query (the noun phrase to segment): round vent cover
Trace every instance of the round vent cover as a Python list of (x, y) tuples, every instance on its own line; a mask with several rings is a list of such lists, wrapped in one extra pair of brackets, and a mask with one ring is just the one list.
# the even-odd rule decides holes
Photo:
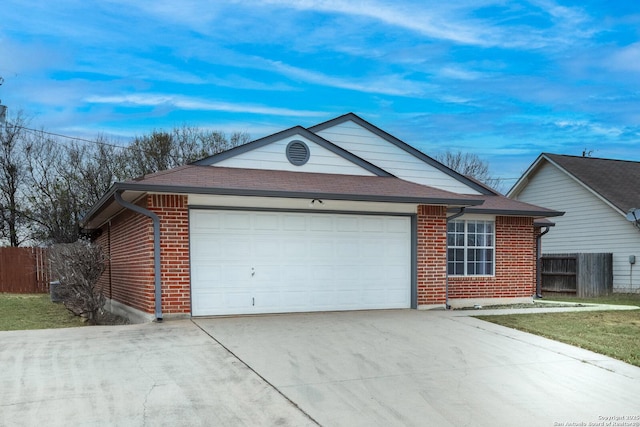
[(304, 165), (309, 159), (310, 155), (309, 147), (303, 142), (298, 140), (295, 140), (290, 142), (287, 146), (286, 150), (286, 154), (287, 158), (291, 164), (298, 166)]

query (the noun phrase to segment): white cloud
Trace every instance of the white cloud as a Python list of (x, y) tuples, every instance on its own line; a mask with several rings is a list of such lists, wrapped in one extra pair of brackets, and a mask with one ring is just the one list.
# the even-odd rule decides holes
[(553, 26), (543, 30), (521, 24), (504, 24), (497, 16), (494, 21), (490, 18), (477, 18), (473, 16), (475, 11), (485, 6), (503, 6), (502, 2), (490, 1), (483, 2), (474, 0), (447, 3), (441, 2), (408, 1), (402, 2), (380, 0), (376, 1), (328, 0), (265, 0), (257, 3), (261, 5), (267, 4), (314, 12), (325, 12), (372, 19), (387, 25), (398, 27), (432, 39), (447, 41), (457, 44), (485, 47), (495, 47), (524, 49), (555, 48), (559, 45), (573, 44), (576, 40), (591, 36), (596, 30), (589, 16), (580, 9), (561, 6), (552, 1), (544, 0), (532, 1), (541, 13), (553, 22)]
[(625, 71), (640, 72), (640, 42), (634, 43), (619, 49), (613, 53), (611, 55), (610, 61), (605, 61), (605, 67), (607, 63), (612, 68), (618, 70)]
[(469, 80), (469, 81), (481, 79), (487, 76), (485, 73), (465, 69), (460, 67), (448, 66), (444, 66), (437, 71), (441, 76), (458, 80)]
[(272, 115), (283, 115), (297, 117), (315, 117), (324, 115), (324, 112), (305, 110), (299, 110), (258, 105), (244, 104), (238, 104), (216, 101), (211, 101), (177, 95), (157, 94), (130, 94), (128, 95), (96, 96), (90, 96), (85, 98), (86, 102), (94, 104), (112, 104), (134, 106), (149, 106), (154, 107), (169, 106), (180, 109), (204, 111), (217, 111), (235, 113), (242, 113)]
[(266, 69), (277, 72), (290, 79), (295, 80), (300, 80), (305, 82), (319, 85), (368, 93), (402, 96), (412, 96), (421, 95), (427, 92), (432, 86), (423, 82), (417, 82), (409, 80), (397, 75), (383, 75), (375, 77), (359, 77), (343, 78), (331, 76), (318, 72), (293, 66), (277, 61), (264, 60), (269, 65)]

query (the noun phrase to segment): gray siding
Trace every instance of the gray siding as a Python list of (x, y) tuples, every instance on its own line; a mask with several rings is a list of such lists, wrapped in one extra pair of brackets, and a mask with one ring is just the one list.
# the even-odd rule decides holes
[(346, 150), (383, 169), (402, 179), (448, 191), (464, 194), (481, 194), (449, 175), (428, 164), (385, 140), (354, 122), (348, 121), (316, 133)]
[[(640, 232), (618, 212), (575, 180), (548, 162), (543, 162), (538, 170), (529, 177), (529, 182), (516, 198), (521, 201), (538, 205), (548, 208), (566, 212), (564, 216), (552, 219), (557, 224), (542, 239), (542, 253), (589, 253), (608, 252), (613, 253), (613, 289), (617, 292), (640, 292)], [(629, 255), (636, 255), (638, 262), (634, 267), (629, 263)]]

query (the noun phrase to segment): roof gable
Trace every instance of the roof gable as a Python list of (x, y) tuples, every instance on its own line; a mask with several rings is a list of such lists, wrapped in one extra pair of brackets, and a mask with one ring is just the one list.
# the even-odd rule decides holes
[[(491, 195), (498, 193), (457, 172), (390, 134), (370, 123), (353, 113), (348, 113), (341, 116), (314, 126), (310, 127), (309, 130), (381, 167), (399, 177), (408, 180), (419, 183), (462, 193), (470, 193)], [(354, 130), (357, 126), (371, 135), (395, 148), (395, 152), (379, 153), (377, 159), (374, 152), (367, 152), (365, 147), (366, 143), (360, 143), (362, 149), (358, 147), (358, 138), (362, 142), (367, 136), (347, 135), (349, 127)], [(412, 168), (417, 168), (412, 175), (408, 170)], [(400, 159), (401, 154), (406, 154), (405, 159)], [(395, 161), (397, 169), (393, 170)], [(407, 168), (408, 163), (414, 163)], [(368, 138), (370, 143), (373, 138)]]
[[(296, 126), (288, 129), (194, 162), (193, 165), (198, 165), (234, 167), (255, 167), (269, 169), (295, 170), (302, 172), (349, 173), (360, 175), (393, 176), (389, 172), (365, 160), (300, 126)], [(301, 139), (304, 144), (313, 145), (310, 151), (320, 152), (320, 156), (310, 158), (309, 164), (302, 167), (297, 167), (290, 164), (286, 157), (285, 148), (290, 142)], [(321, 163), (314, 163), (316, 159), (322, 159)], [(277, 148), (277, 144), (283, 146)], [(278, 150), (277, 154), (272, 150)]]
[(548, 163), (559, 169), (588, 190), (597, 197), (623, 214), (634, 208), (640, 207), (640, 166), (640, 162), (618, 160), (542, 153), (508, 193), (508, 197), (517, 197), (527, 185), (544, 163)]

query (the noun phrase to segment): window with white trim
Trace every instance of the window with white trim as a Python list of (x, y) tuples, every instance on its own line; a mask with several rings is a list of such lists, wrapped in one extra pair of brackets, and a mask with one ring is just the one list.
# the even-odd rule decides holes
[(493, 275), (495, 263), (495, 226), (493, 221), (479, 220), (453, 220), (448, 223), (447, 235), (448, 241), (448, 274), (460, 276)]

